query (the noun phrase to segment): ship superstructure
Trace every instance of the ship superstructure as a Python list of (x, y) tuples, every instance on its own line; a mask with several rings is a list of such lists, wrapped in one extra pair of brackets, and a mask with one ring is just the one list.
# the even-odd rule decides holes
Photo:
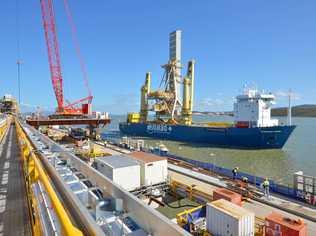
[(237, 96), (234, 105), (234, 120), (235, 126), (240, 127), (270, 127), (278, 125), (278, 119), (271, 119), (271, 108), (275, 103), (275, 96), (269, 92), (268, 94), (262, 93), (255, 89), (245, 89), (243, 94)]
[[(216, 146), (259, 149), (266, 148), (282, 148), (292, 132), (296, 126), (288, 125), (279, 126), (277, 119), (271, 119), (271, 108), (275, 101), (275, 96), (270, 93), (262, 93), (255, 89), (246, 89), (242, 94), (237, 96), (234, 106), (234, 122), (230, 123), (220, 122), (216, 123), (212, 122), (202, 124), (193, 122), (192, 117), (194, 92), (195, 70), (195, 63), (194, 59), (188, 62), (187, 72), (185, 76), (181, 76), (181, 31), (175, 31), (170, 34), (169, 43), (169, 62), (163, 66), (165, 72), (158, 91), (151, 88), (151, 74), (147, 72), (145, 82), (141, 89), (141, 107), (139, 113), (132, 113), (128, 114), (127, 122), (120, 123), (119, 127), (121, 132), (128, 135), (141, 136), (147, 136), (162, 139), (166, 139), (179, 141), (205, 143)], [(154, 112), (154, 119), (149, 119), (150, 112)], [(182, 91), (182, 100), (178, 97)]]

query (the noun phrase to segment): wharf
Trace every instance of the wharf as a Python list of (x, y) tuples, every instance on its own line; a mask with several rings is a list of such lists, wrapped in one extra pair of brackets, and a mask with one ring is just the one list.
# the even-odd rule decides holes
[(95, 142), (94, 141), (94, 145), (96, 145), (106, 153), (110, 154), (111, 155), (119, 155), (123, 153), (119, 151), (112, 148), (106, 147), (108, 146), (103, 146)]
[[(304, 218), (304, 220), (307, 224), (308, 235), (316, 235), (316, 210), (282, 198), (278, 196), (272, 195), (269, 201), (262, 197), (256, 200), (251, 199), (246, 202), (242, 205), (247, 209), (253, 211), (257, 217), (263, 218), (273, 211), (278, 212), (282, 214), (291, 218)], [(190, 185), (194, 184), (196, 189), (203, 191), (210, 194), (218, 187), (226, 187), (228, 186), (224, 179), (221, 179), (216, 177), (210, 176), (172, 164), (168, 163), (169, 174), (172, 179)]]
[(0, 235), (31, 235), (30, 221), (27, 202), (21, 161), (17, 138), (16, 129), (11, 125), (3, 139), (0, 146), (0, 174), (1, 178), (0, 187)]

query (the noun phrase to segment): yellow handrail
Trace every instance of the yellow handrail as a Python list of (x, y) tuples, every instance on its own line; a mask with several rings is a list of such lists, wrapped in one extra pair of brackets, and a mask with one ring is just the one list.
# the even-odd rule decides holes
[[(42, 165), (35, 152), (30, 142), (21, 127), (19, 121), (15, 121), (16, 128), (20, 142), (19, 142), (23, 159), (23, 165), (27, 167), (23, 169), (27, 170), (25, 174), (28, 190), (28, 194), (33, 198), (32, 192), (29, 181), (31, 182), (35, 182), (39, 179), (43, 184), (48, 195), (51, 201), (53, 207), (59, 219), (64, 235), (74, 235), (79, 236), (84, 235), (78, 228), (74, 226), (70, 218), (58, 197), (55, 191), (50, 182), (49, 178), (45, 172)], [(38, 234), (39, 232), (37, 228), (38, 226), (38, 222), (34, 222), (33, 229), (33, 233)]]
[(1, 143), (6, 133), (7, 129), (8, 128), (11, 121), (11, 116), (10, 118), (9, 116), (5, 118), (5, 122), (2, 122), (0, 125), (0, 141)]
[(68, 215), (60, 201), (58, 197), (50, 183), (48, 178), (46, 174), (43, 170), (43, 168), (38, 158), (34, 158), (35, 167), (37, 170), (39, 174), (39, 178), (43, 184), (51, 200), (53, 206), (64, 229), (67, 235), (82, 235), (81, 231), (74, 227)]

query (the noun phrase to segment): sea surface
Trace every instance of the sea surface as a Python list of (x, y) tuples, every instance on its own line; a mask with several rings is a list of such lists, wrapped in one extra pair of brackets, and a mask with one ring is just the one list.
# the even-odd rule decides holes
[[(307, 175), (316, 176), (316, 118), (292, 118), (292, 124), (298, 125), (282, 150), (245, 150), (222, 148), (215, 148), (204, 145), (146, 138), (144, 143), (149, 146), (155, 146), (160, 143), (165, 144), (171, 153), (183, 156), (191, 159), (214, 163), (219, 166), (230, 168), (238, 166), (241, 171), (272, 179), (280, 183), (287, 185), (291, 185), (293, 180), (293, 172), (302, 171)], [(231, 121), (231, 117), (220, 116), (220, 117), (204, 115), (196, 115), (193, 120), (197, 122), (216, 121)], [(111, 130), (118, 130), (118, 123), (126, 120), (126, 116), (112, 116), (112, 122), (104, 131), (105, 133)], [(286, 123), (286, 117), (280, 117), (278, 118), (281, 123)]]

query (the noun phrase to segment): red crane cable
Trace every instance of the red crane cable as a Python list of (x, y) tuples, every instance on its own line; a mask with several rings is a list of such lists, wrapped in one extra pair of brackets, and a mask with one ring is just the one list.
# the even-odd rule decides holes
[(86, 68), (84, 60), (81, 53), (79, 42), (77, 38), (77, 31), (75, 26), (70, 8), (67, 0), (64, 0), (64, 5), (66, 12), (67, 17), (71, 30), (73, 43), (74, 43), (78, 59), (79, 59), (81, 71), (82, 72), (85, 85), (88, 91), (89, 103), (91, 103), (93, 97), (92, 94), (91, 90), (89, 86), (88, 77)]

